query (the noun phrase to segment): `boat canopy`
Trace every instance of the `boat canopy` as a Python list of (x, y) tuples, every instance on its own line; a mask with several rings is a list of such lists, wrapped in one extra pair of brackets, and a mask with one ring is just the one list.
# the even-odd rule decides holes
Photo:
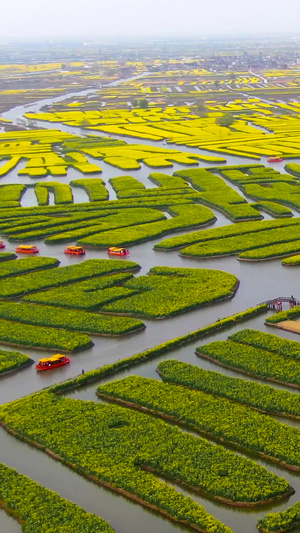
[(43, 358), (39, 360), (39, 363), (55, 362), (60, 360), (65, 357), (63, 354), (56, 354), (51, 357), (47, 358)]

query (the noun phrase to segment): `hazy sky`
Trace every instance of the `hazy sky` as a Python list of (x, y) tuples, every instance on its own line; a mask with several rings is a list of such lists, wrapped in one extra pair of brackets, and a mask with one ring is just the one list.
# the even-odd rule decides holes
[(300, 0), (0, 0), (1, 37), (24, 37), (47, 38), (78, 37), (86, 39), (108, 37), (148, 37), (157, 36), (192, 37), (206, 35), (266, 33), (288, 33), (292, 35), (300, 33)]

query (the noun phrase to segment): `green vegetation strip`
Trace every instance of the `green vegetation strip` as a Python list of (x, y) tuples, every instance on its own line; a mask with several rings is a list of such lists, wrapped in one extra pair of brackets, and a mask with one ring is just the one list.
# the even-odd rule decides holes
[(299, 185), (298, 179), (293, 183), (289, 183), (286, 181), (267, 183), (243, 184), (242, 189), (245, 195), (258, 201), (263, 200), (271, 201), (281, 203), (290, 207), (295, 207), (298, 211), (300, 206), (298, 193)]
[(230, 336), (230, 340), (244, 344), (249, 345), (281, 355), (285, 357), (295, 359), (300, 361), (300, 343), (296, 341), (292, 341), (287, 339), (281, 338), (275, 335), (269, 333), (258, 331), (251, 329), (245, 329), (247, 330), (240, 331)]
[(174, 194), (162, 196), (158, 198), (132, 198), (121, 200), (102, 201), (100, 205), (99, 202), (86, 202), (70, 205), (65, 205), (29, 207), (22, 207), (13, 209), (1, 209), (0, 220), (0, 224), (12, 219), (14, 220), (18, 219), (21, 221), (29, 217), (36, 217), (58, 215), (68, 216), (67, 215), (97, 210), (101, 213), (104, 210), (109, 210), (124, 209), (139, 207), (165, 208), (172, 205), (176, 205), (192, 203), (200, 195), (194, 191), (182, 198), (181, 191), (174, 191)]
[[(238, 224), (230, 225), (212, 229), (200, 231), (167, 239), (156, 245), (154, 248), (160, 250), (165, 251), (183, 248), (188, 245), (198, 243), (205, 243), (208, 241), (213, 241), (230, 237), (245, 235), (260, 232), (268, 231), (272, 229), (283, 228), (300, 224), (299, 219), (289, 220), (279, 220), (248, 222), (242, 222)], [(292, 231), (293, 227), (289, 230)]]
[[(7, 235), (10, 242), (19, 241), (30, 241), (46, 237), (50, 239), (53, 236), (58, 236), (62, 233), (74, 232), (79, 231), (84, 234), (89, 234), (89, 230), (95, 228), (95, 225), (98, 229), (103, 225), (105, 226), (108, 215), (99, 216), (99, 215), (93, 218), (87, 219), (80, 217), (76, 220), (66, 222), (65, 223), (62, 216), (62, 220), (56, 219), (55, 223), (43, 222), (45, 223), (27, 224), (27, 223), (23, 226), (12, 227), (11, 229), (5, 229), (3, 233)], [(60, 239), (62, 242), (69, 239)], [(113, 218), (114, 214), (110, 217)]]
[(0, 350), (0, 375), (11, 371), (16, 370), (22, 367), (27, 366), (33, 363), (29, 356), (18, 352)]
[(55, 267), (59, 265), (59, 261), (57, 259), (45, 257), (26, 257), (28, 258), (19, 259), (10, 262), (0, 266), (0, 278), (5, 278), (11, 276), (17, 276), (17, 275), (37, 270), (41, 270)]
[[(64, 227), (62, 232), (58, 229), (53, 236), (48, 237), (45, 241), (47, 243), (55, 243), (68, 240), (75, 240), (79, 238), (89, 236), (94, 234), (98, 235), (107, 234), (116, 231), (120, 231), (124, 233), (124, 227), (128, 228), (125, 233), (130, 230), (129, 228), (150, 223), (150, 225), (156, 221), (165, 219), (165, 215), (158, 210), (145, 208), (136, 208), (134, 209), (127, 209), (101, 219), (94, 221), (90, 221), (90, 225), (86, 225), (84, 229), (81, 224), (74, 225), (74, 223)], [(115, 241), (109, 241), (114, 243), (117, 244)]]
[(239, 372), (251, 375), (261, 379), (277, 382), (295, 388), (300, 388), (300, 366), (299, 361), (294, 360), (270, 351), (253, 346), (231, 341), (217, 341), (198, 348), (196, 352), (198, 356), (208, 359), (219, 365), (233, 369)]
[(210, 172), (211, 171), (218, 171), (237, 170), (241, 170), (246, 172), (248, 171), (253, 172), (253, 169), (256, 169), (260, 171), (265, 170), (265, 169), (264, 165), (260, 164), (256, 164), (250, 163), (252, 164), (243, 164), (235, 165), (229, 166), (231, 165), (213, 167), (209, 167)]
[(125, 287), (138, 291), (140, 294), (134, 294), (104, 306), (103, 311), (126, 314), (140, 317), (160, 319), (182, 313), (219, 300), (233, 297), (238, 286), (238, 280), (234, 275), (216, 270), (183, 268), (161, 267), (154, 267), (149, 271), (149, 275), (132, 279), (125, 283)]
[(300, 251), (300, 239), (289, 242), (266, 246), (252, 250), (244, 252), (239, 254), (239, 259), (247, 261), (255, 261), (266, 260), (290, 255)]
[(42, 327), (30, 325), (25, 325), (7, 320), (0, 319), (0, 343), (16, 346), (26, 346), (35, 349), (42, 348), (52, 350), (58, 350), (66, 352), (73, 352), (91, 347), (93, 343), (87, 334), (80, 333), (76, 333), (64, 330), (51, 328), (52, 327)]
[(52, 243), (63, 242), (69, 240), (76, 240), (77, 238), (86, 236), (94, 233), (105, 232), (114, 228), (123, 228), (128, 226), (132, 226), (164, 219), (165, 215), (158, 210), (146, 208), (136, 208), (134, 209), (123, 209), (121, 212), (104, 210), (93, 218), (84, 216), (75, 217), (67, 222), (56, 217), (56, 225), (46, 222), (44, 226), (40, 223), (33, 227), (23, 226), (23, 232), (21, 226), (4, 231), (9, 235), (9, 241), (18, 241), (21, 239), (31, 240), (46, 237), (45, 242)]
[(98, 278), (94, 278), (83, 281), (75, 282), (67, 286), (60, 287), (42, 291), (24, 297), (23, 301), (33, 302), (55, 306), (79, 309), (92, 310), (99, 309), (100, 306), (129, 295), (135, 293), (133, 290), (119, 285), (119, 284), (132, 278), (134, 274), (128, 273), (120, 273), (122, 274), (108, 275)]
[(16, 297), (47, 288), (60, 286), (77, 281), (114, 273), (127, 270), (132, 271), (139, 270), (140, 266), (136, 263), (129, 261), (116, 260), (116, 261), (96, 259), (90, 259), (78, 264), (70, 266), (55, 268), (50, 271), (36, 272), (20, 276), (10, 280), (0, 280), (0, 298), (7, 298)]
[(35, 190), (37, 199), (39, 205), (47, 205), (49, 202), (49, 192), (52, 192), (54, 195), (54, 200), (55, 204), (68, 204), (73, 202), (73, 197), (71, 187), (67, 184), (63, 184), (59, 182), (47, 182), (43, 183), (39, 183), (35, 186)]
[(267, 231), (253, 232), (246, 235), (240, 235), (213, 240), (207, 242), (194, 244), (181, 250), (181, 255), (200, 257), (204, 258), (209, 257), (214, 257), (222, 255), (230, 255), (241, 254), (240, 257), (244, 259), (262, 259), (296, 252), (300, 250), (300, 224), (299, 226), (275, 228)]
[(276, 313), (270, 317), (267, 318), (265, 322), (267, 325), (270, 324), (276, 324), (276, 323), (295, 318), (298, 318), (300, 315), (300, 306), (296, 306), (294, 307), (289, 309), (285, 311), (283, 311)]
[(119, 176), (121, 177), (110, 178), (109, 181), (117, 194), (122, 191), (126, 191), (130, 190), (131, 191), (135, 189), (138, 190), (145, 190), (145, 186), (138, 180), (130, 176)]
[(70, 184), (74, 187), (78, 187), (84, 189), (88, 196), (91, 202), (103, 201), (108, 199), (108, 192), (106, 188), (105, 189), (105, 184), (103, 180), (99, 178), (85, 178), (71, 181)]
[[(113, 244), (119, 246), (128, 246), (133, 245), (171, 233), (185, 229), (203, 225), (209, 225), (215, 222), (216, 218), (209, 208), (198, 205), (183, 205), (181, 206), (174, 206), (168, 210), (173, 216), (173, 218), (144, 224), (140, 223), (135, 225), (133, 221), (131, 226), (126, 228), (125, 232), (123, 228), (103, 231), (99, 228), (98, 232), (94, 231), (91, 235), (84, 237), (78, 241), (81, 244), (90, 246), (109, 247)], [(53, 242), (53, 239), (47, 239), (47, 242)], [(129, 221), (132, 219), (126, 219)]]
[(263, 304), (245, 311), (222, 319), (205, 327), (171, 340), (139, 353), (131, 357), (122, 359), (114, 363), (101, 367), (69, 380), (57, 384), (50, 387), (50, 391), (59, 394), (71, 389), (86, 385), (91, 382), (98, 381), (107, 376), (112, 375), (126, 368), (157, 357), (180, 346), (193, 342), (197, 339), (210, 335), (216, 331), (228, 328), (233, 326), (240, 322), (242, 322), (267, 311), (267, 305)]
[(191, 183), (192, 187), (199, 191), (199, 200), (207, 205), (214, 207), (220, 210), (229, 218), (234, 221), (254, 219), (261, 219), (262, 217), (260, 213), (256, 210), (239, 194), (231, 187), (226, 184), (223, 179), (204, 169), (191, 169), (187, 170), (181, 170), (174, 173), (174, 177), (182, 177)]
[(268, 414), (273, 415), (287, 416), (293, 418), (300, 418), (300, 395), (292, 393), (254, 382), (232, 377), (216, 372), (208, 370), (176, 360), (167, 360), (159, 363), (157, 370), (163, 381), (183, 386), (226, 398), (235, 402), (243, 404)]
[(166, 478), (176, 484), (183, 485), (212, 499), (235, 506), (253, 507), (264, 502), (285, 498), (294, 492), (287, 481), (268, 471), (253, 461), (212, 443), (182, 431), (177, 427), (153, 417), (123, 407), (60, 397), (46, 391), (0, 407), (1, 424), (20, 438), (37, 446), (76, 469), (78, 473), (91, 477), (95, 481), (119, 489), (141, 502), (149, 503), (177, 518), (206, 531), (223, 531), (220, 525), (210, 523), (211, 518), (199, 504), (183, 495), (157, 477)]
[(49, 216), (42, 215), (38, 217), (32, 216), (24, 217), (9, 221), (4, 219), (4, 221), (0, 225), (0, 229), (3, 234), (8, 235), (10, 239), (15, 238), (20, 234), (27, 235), (32, 234), (32, 236), (39, 234), (39, 230), (43, 230), (45, 235), (47, 233), (51, 234), (69, 227), (73, 224), (74, 228), (82, 226), (89, 225), (103, 221), (104, 217), (112, 216), (117, 213), (117, 210), (107, 210), (97, 211), (93, 209), (89, 212), (84, 211), (76, 213), (71, 213), (66, 216), (62, 215), (54, 216)]
[(61, 328), (66, 330), (83, 332), (95, 335), (122, 335), (145, 328), (144, 324), (139, 320), (131, 318), (102, 315), (87, 312), (80, 310), (69, 310), (51, 307), (44, 305), (39, 305), (28, 303), (4, 302), (0, 302), (0, 318), (22, 323), (48, 327)]
[(124, 379), (108, 383), (98, 388), (97, 393), (100, 397), (114, 400), (128, 406), (142, 409), (187, 426), (213, 439), (233, 446), (244, 451), (256, 454), (273, 462), (280, 463), (284, 468), (300, 471), (300, 431), (293, 427), (282, 424), (246, 406), (239, 405), (229, 400), (196, 390), (192, 390), (176, 385), (138, 376), (130, 376)]
[(284, 511), (276, 512), (278, 513), (270, 513), (265, 517), (259, 520), (257, 526), (258, 530), (262, 533), (283, 533), (294, 529), (300, 527), (300, 503), (297, 503), (292, 506)]
[(19, 207), (20, 205), (20, 201), (23, 195), (27, 188), (27, 186), (22, 184), (8, 184), (4, 185), (0, 185), (0, 208)]
[(0, 507), (15, 518), (21, 524), (23, 533), (47, 533), (51, 532), (78, 533), (113, 533), (114, 530), (104, 520), (97, 516), (88, 512), (74, 504), (62, 498), (56, 493), (44, 487), (33, 481), (26, 476), (20, 474), (5, 465), (0, 463), (0, 477), (1, 481), (0, 492)]
[(282, 182), (297, 183), (297, 180), (289, 175), (283, 174), (271, 168), (267, 168), (257, 169), (253, 168), (252, 171), (249, 171), (250, 175), (244, 173), (238, 170), (225, 170), (221, 171), (221, 175), (227, 180), (239, 186), (250, 183), (267, 183)]
[(300, 177), (300, 165), (295, 163), (287, 163), (284, 168), (286, 171), (293, 175), (297, 177)]
[(282, 261), (282, 264), (288, 266), (298, 266), (300, 263), (300, 254), (298, 254), (287, 258)]
[(0, 253), (0, 262), (4, 262), (9, 260), (16, 259), (16, 254), (8, 252), (3, 252), (5, 253)]
[(264, 211), (272, 216), (277, 217), (292, 217), (293, 215), (290, 209), (289, 209), (285, 206), (279, 204), (279, 203), (268, 201), (261, 201), (251, 205), (257, 209)]
[(166, 174), (160, 173), (153, 173), (149, 175), (149, 180), (161, 187), (166, 187), (170, 189), (187, 188), (189, 187), (188, 183), (182, 178), (174, 176), (170, 176)]
[[(178, 189), (176, 189), (165, 187), (160, 188), (146, 189), (139, 189), (135, 188), (131, 190), (124, 190), (118, 193), (117, 197), (121, 199), (130, 198), (145, 198), (150, 197), (173, 196), (174, 194), (178, 194)], [(181, 188), (180, 191), (183, 196), (187, 195), (188, 198), (193, 190), (194, 189), (188, 188)], [(194, 192), (194, 197), (197, 198), (200, 194)]]

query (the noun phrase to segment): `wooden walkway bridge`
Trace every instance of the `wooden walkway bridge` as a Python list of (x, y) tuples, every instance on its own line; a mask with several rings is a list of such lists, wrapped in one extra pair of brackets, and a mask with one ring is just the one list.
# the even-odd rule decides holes
[(296, 299), (293, 295), (289, 297), (278, 297), (274, 299), (265, 301), (258, 305), (266, 304), (268, 305), (268, 309), (270, 309), (278, 311), (282, 311), (282, 304), (284, 303), (288, 303), (290, 308), (292, 308), (296, 306), (300, 306), (300, 300)]

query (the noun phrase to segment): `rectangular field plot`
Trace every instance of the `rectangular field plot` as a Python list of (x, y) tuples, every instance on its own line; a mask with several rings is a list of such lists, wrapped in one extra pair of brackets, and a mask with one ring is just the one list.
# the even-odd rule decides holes
[(300, 448), (299, 444), (300, 430), (280, 423), (246, 406), (239, 405), (229, 400), (212, 395), (202, 391), (189, 389), (170, 383), (162, 383), (157, 380), (134, 376), (133, 376), (98, 387), (97, 392), (102, 398), (111, 399), (124, 405), (133, 406), (137, 409), (161, 416), (191, 428), (204, 435), (231, 445), (236, 448), (255, 453), (274, 462), (278, 462), (283, 466), (291, 469), (300, 470)]
[(300, 371), (300, 346), (299, 342), (282, 339), (274, 335), (253, 330), (243, 330), (234, 334), (226, 341), (216, 341), (198, 348), (197, 353), (200, 357), (207, 358), (215, 363), (225, 367), (231, 368), (239, 372), (251, 375), (263, 379), (281, 383), (289, 387), (300, 388), (299, 369)]
[[(233, 453), (220, 446), (210, 444), (207, 440), (187, 434), (175, 427), (150, 416), (117, 406), (86, 402), (59, 397), (44, 391), (39, 396), (38, 402), (29, 397), (1, 408), (0, 417), (3, 424), (34, 444), (42, 440), (47, 449), (64, 456), (64, 462), (80, 469), (83, 474), (113, 489), (122, 489), (123, 493), (145, 505), (154, 504), (158, 510), (166, 511), (170, 517), (209, 531), (209, 524), (214, 525), (220, 533), (229, 533), (230, 530), (216, 521), (198, 504), (158, 478), (166, 478), (175, 484), (181, 483), (193, 491), (202, 493), (208, 497), (235, 505), (256, 506), (259, 502), (286, 497), (292, 490), (285, 480), (271, 473), (251, 460)], [(37, 409), (40, 415), (36, 420)], [(60, 430), (57, 431), (58, 419)]]

